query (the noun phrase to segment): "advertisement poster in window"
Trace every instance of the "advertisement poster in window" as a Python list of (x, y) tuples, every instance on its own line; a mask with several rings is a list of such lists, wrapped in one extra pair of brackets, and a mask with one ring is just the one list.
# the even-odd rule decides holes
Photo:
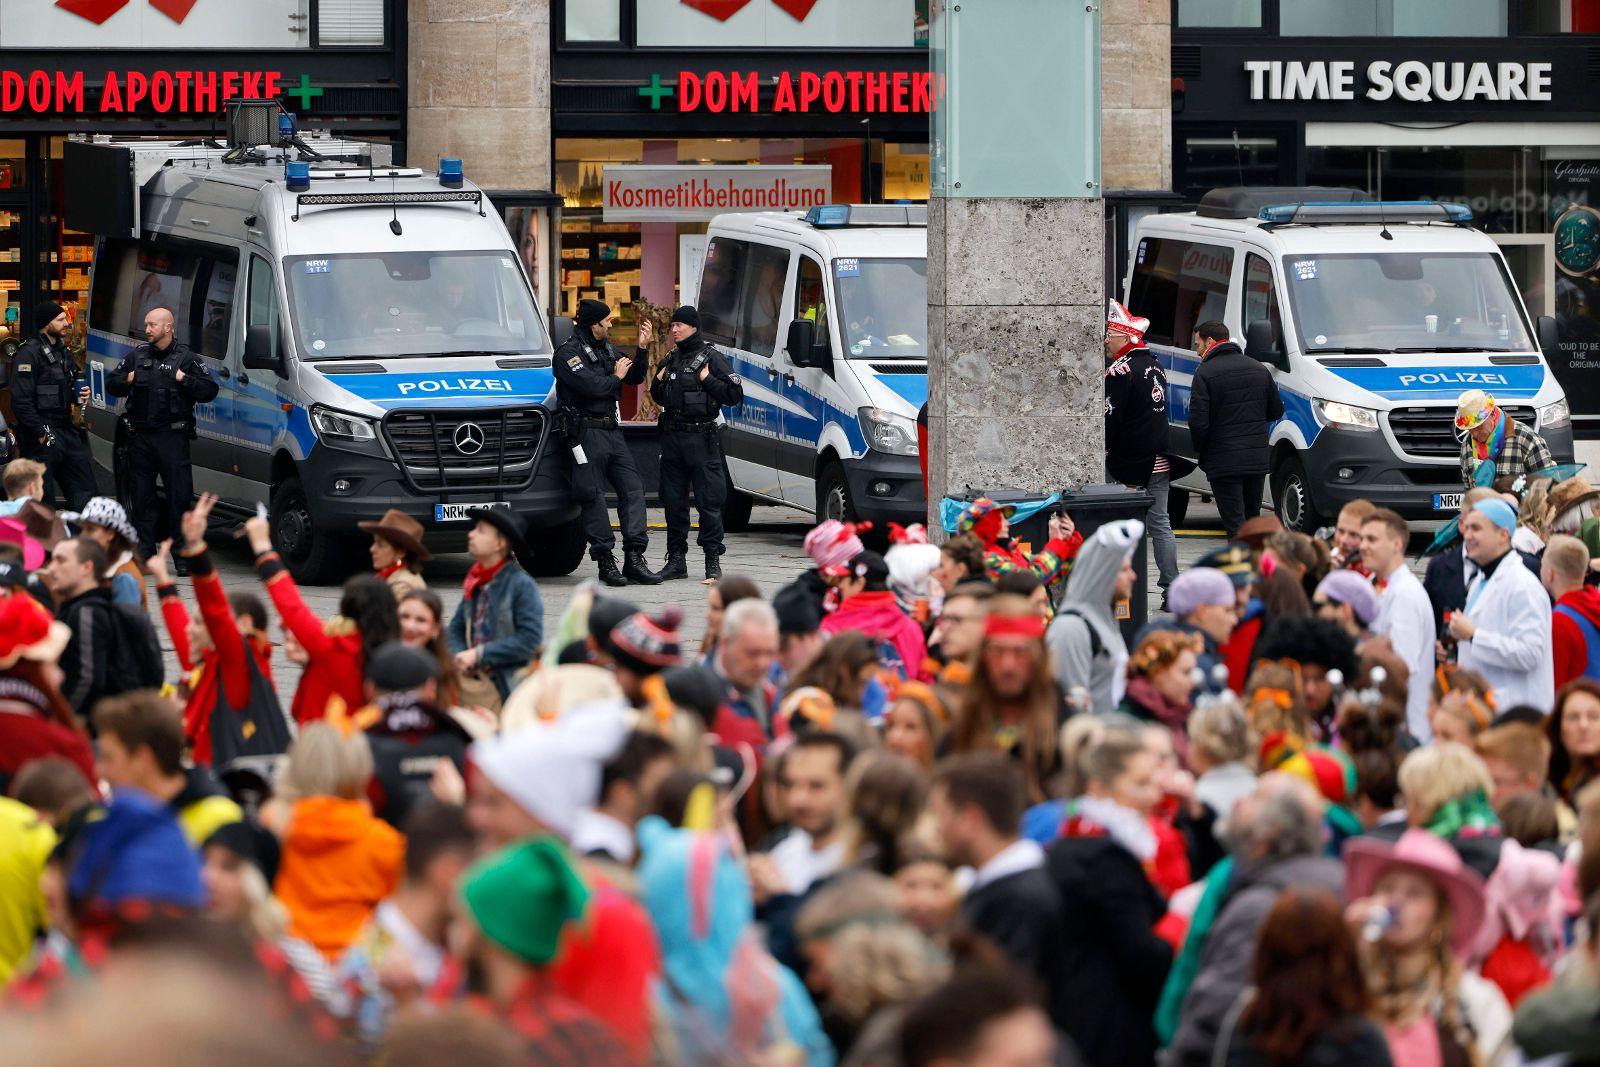
[(1600, 210), (1600, 159), (1549, 160), (1547, 164), (1548, 218), (1554, 240), (1556, 307), (1559, 341), (1557, 351), (1546, 354), (1554, 372), (1565, 390), (1574, 413), (1600, 414), (1600, 377), (1595, 373), (1600, 367)]

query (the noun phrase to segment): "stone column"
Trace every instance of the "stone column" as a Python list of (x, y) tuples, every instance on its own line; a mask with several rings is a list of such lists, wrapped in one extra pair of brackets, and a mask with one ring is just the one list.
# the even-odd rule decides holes
[(486, 190), (543, 190), (551, 187), (550, 0), (410, 0), (407, 164), (429, 170), (441, 156), (461, 156), (468, 179)]
[(1102, 0), (1101, 79), (1102, 179), (1106, 190), (1169, 190), (1172, 184), (1171, 0)]
[(1103, 202), (1085, 199), (934, 198), (929, 207), (929, 474), (930, 528), (937, 528), (938, 499), (964, 489), (1009, 487), (1042, 493), (1073, 485), (1103, 481)]

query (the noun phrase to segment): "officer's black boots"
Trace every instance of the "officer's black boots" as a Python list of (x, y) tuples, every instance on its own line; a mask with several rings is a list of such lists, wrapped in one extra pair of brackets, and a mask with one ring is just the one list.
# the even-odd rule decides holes
[(659, 573), (659, 577), (664, 581), (687, 579), (688, 573), (686, 558), (686, 551), (668, 551), (664, 567)]
[(659, 585), (663, 580), (661, 576), (650, 570), (642, 552), (630, 551), (625, 552), (622, 576), (629, 582), (642, 585)]
[(606, 586), (621, 587), (628, 585), (628, 579), (619, 571), (614, 555), (608, 552), (596, 557), (599, 578)]
[(703, 584), (711, 584), (721, 579), (722, 575), (720, 564), (720, 553), (707, 552), (705, 559), (705, 580)]

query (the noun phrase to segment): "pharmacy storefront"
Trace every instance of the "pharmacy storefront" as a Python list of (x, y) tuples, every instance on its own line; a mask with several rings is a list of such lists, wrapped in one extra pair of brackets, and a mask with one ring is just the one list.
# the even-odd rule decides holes
[(0, 0), (0, 369), (16, 345), (34, 329), (33, 308), (46, 299), (62, 304), (77, 324), (86, 305), (93, 237), (66, 227), (64, 144), (73, 135), (204, 137), (222, 133), (230, 100), (275, 98), (310, 124), (367, 138), (402, 140), (405, 111), (404, 50), (405, 0), (37, 0)]
[[(1466, 204), (1475, 222), (1500, 245), (1532, 315), (1555, 315), (1560, 327), (1560, 349), (1546, 355), (1572, 401), (1578, 439), (1600, 442), (1600, 291), (1600, 122), (1592, 103), (1600, 97), (1600, 35), (1600, 4), (1584, 0), (1468, 0), (1463, 5), (1365, 1), (1352, 6), (1373, 16), (1345, 20), (1353, 28), (1383, 37), (1341, 37), (1339, 24), (1300, 0), (1180, 0), (1174, 43), (1174, 167), (1176, 188), (1191, 202), (1212, 187), (1243, 184), (1355, 186), (1385, 200), (1428, 199)], [(1263, 25), (1194, 25), (1199, 20), (1267, 23)], [(1442, 39), (1428, 34), (1446, 29), (1465, 36)]]
[(615, 336), (624, 344), (634, 336), (633, 299), (668, 305), (693, 298), (710, 219), (725, 212), (802, 210), (825, 202), (926, 201), (929, 182), (928, 125), (934, 87), (928, 69), (926, 0), (600, 0), (556, 0), (553, 10), (554, 191), (562, 198), (559, 308), (569, 311), (581, 297), (595, 296), (622, 310)]

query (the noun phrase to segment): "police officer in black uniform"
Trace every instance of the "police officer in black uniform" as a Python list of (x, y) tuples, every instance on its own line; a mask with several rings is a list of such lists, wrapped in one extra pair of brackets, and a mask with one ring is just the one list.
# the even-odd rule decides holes
[[(602, 581), (609, 586), (660, 584), (661, 578), (650, 570), (644, 557), (648, 541), (643, 484), (618, 423), (618, 400), (623, 384), (642, 385), (648, 359), (642, 347), (631, 357), (623, 354), (606, 340), (613, 321), (610, 307), (599, 300), (580, 300), (574, 332), (554, 354), (557, 402), (565, 427), (568, 468), (575, 498), (582, 506), (583, 528)], [(614, 555), (615, 543), (605, 499), (606, 483), (616, 490), (624, 543), (624, 565), (619, 573)]]
[(25, 455), (47, 466), (46, 500), (54, 499), (50, 481), (60, 490), (69, 510), (78, 511), (97, 490), (85, 431), (74, 423), (72, 408), (75, 403), (82, 407), (88, 401), (88, 386), (82, 383), (67, 346), (66, 336), (71, 324), (62, 306), (46, 300), (35, 308), (35, 320), (40, 329), (15, 353), (12, 398), (19, 445)]
[(112, 396), (129, 398), (125, 414), (130, 431), (128, 452), (131, 480), (130, 514), (145, 554), (153, 556), (157, 543), (156, 484), (158, 477), (166, 489), (171, 531), (179, 530), (182, 515), (192, 507), (194, 498), (190, 443), (195, 433), (194, 405), (211, 401), (218, 393), (219, 385), (200, 357), (175, 339), (173, 313), (163, 306), (149, 310), (143, 322), (148, 342), (135, 348), (108, 376), (107, 390)]
[[(663, 410), (659, 422), (661, 433), (660, 489), (668, 526), (666, 564), (660, 575), (665, 580), (688, 578), (686, 559), (691, 485), (700, 517), (697, 542), (705, 554), (705, 576), (708, 583), (721, 578), (720, 555), (724, 552), (722, 510), (726, 498), (727, 480), (718, 419), (722, 407), (743, 404), (742, 382), (725, 356), (699, 333), (699, 314), (694, 306), (682, 306), (673, 314), (668, 332), (675, 345), (651, 382), (650, 393)], [(647, 346), (652, 338), (650, 323), (641, 323), (640, 342)]]

